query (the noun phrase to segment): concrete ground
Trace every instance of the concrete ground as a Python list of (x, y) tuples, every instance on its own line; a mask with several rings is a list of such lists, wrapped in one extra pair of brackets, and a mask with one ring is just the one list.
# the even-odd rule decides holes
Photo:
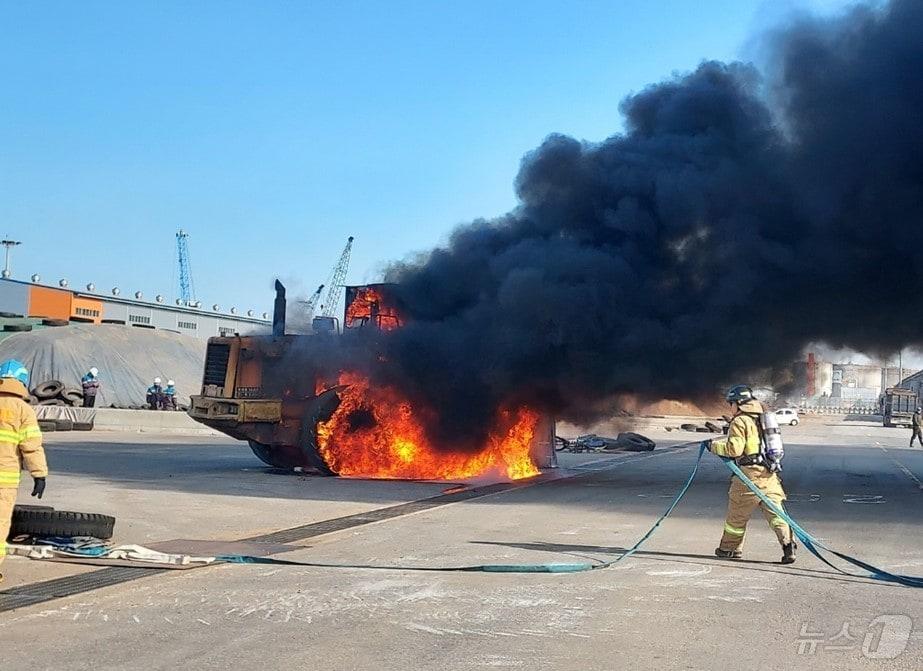
[[(144, 578), (0, 613), (0, 641), (6, 657), (36, 669), (231, 668), (419, 669), (514, 668), (604, 670), (619, 668), (691, 669), (738, 668), (923, 669), (923, 591), (837, 574), (803, 550), (796, 565), (783, 568), (774, 538), (759, 514), (751, 523), (744, 562), (719, 561), (711, 555), (722, 530), (728, 471), (709, 455), (686, 499), (637, 555), (609, 569), (569, 575), (531, 575), (254, 565), (222, 565), (184, 571), (153, 571)], [(659, 449), (697, 436), (650, 428), (645, 432), (661, 444), (655, 454), (562, 454), (563, 469), (541, 482), (292, 542), (300, 548), (277, 556), (302, 561), (405, 567), (611, 560), (644, 533), (670, 500), (694, 463), (695, 449)], [(264, 469), (244, 445), (220, 438), (93, 433), (49, 436), (48, 451), (53, 472), (44, 504), (117, 515), (116, 541), (145, 544), (168, 539), (239, 539), (440, 495), (447, 483), (370, 482), (280, 474)], [(923, 542), (919, 518), (923, 496), (923, 449), (907, 450), (908, 431), (818, 417), (786, 431), (785, 483), (793, 516), (830, 546), (896, 572), (923, 576)], [(49, 579), (101, 570), (10, 557), (4, 565), (5, 590), (40, 591)]]

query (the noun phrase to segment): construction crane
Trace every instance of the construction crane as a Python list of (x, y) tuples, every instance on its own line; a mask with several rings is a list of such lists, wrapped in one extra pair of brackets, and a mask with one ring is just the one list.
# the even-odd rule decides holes
[(176, 233), (177, 255), (177, 259), (179, 275), (180, 293), (180, 300), (183, 305), (192, 305), (195, 301), (195, 294), (193, 281), (191, 273), (190, 260), (187, 240), (190, 235), (181, 229)]
[(350, 260), (351, 248), (354, 240), (353, 236), (349, 236), (347, 243), (337, 263), (334, 267), (329, 280), (326, 284), (328, 290), (326, 296), (325, 300), (321, 306), (321, 315), (326, 318), (333, 318), (336, 311), (340, 294), (344, 284)]
[(313, 316), (317, 302), (325, 286), (324, 284), (320, 284), (310, 298), (301, 302), (305, 307), (306, 318), (310, 320)]

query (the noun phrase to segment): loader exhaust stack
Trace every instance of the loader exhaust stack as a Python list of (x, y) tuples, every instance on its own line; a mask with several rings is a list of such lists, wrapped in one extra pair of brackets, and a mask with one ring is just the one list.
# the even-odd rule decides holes
[(285, 287), (278, 279), (275, 282), (276, 297), (275, 297), (272, 328), (272, 334), (277, 337), (285, 335), (286, 304)]

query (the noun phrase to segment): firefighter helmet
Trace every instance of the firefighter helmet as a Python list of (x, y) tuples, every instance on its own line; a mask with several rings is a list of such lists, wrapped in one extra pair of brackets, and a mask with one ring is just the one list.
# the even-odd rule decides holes
[(726, 395), (726, 399), (728, 403), (742, 403), (755, 399), (752, 389), (748, 385), (738, 384), (729, 389)]
[(17, 380), (25, 386), (28, 386), (29, 376), (29, 372), (23, 363), (16, 360), (8, 360), (0, 364), (0, 378), (12, 378)]

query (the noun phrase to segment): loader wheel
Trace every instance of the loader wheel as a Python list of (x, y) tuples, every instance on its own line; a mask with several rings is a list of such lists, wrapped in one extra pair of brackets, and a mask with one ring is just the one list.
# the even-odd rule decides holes
[(32, 394), (39, 399), (51, 399), (56, 397), (65, 389), (65, 385), (61, 381), (55, 380), (51, 380), (38, 385), (32, 390)]
[(74, 512), (14, 507), (9, 537), (24, 535), (37, 536), (64, 536), (69, 537), (88, 536), (106, 540), (112, 537), (116, 518), (110, 516), (91, 513)]
[(264, 463), (275, 468), (287, 470), (292, 470), (296, 468), (301, 468), (312, 469), (313, 465), (306, 463), (304, 455), (298, 448), (289, 446), (272, 446), (249, 440), (248, 442), (253, 453), (258, 458)]

